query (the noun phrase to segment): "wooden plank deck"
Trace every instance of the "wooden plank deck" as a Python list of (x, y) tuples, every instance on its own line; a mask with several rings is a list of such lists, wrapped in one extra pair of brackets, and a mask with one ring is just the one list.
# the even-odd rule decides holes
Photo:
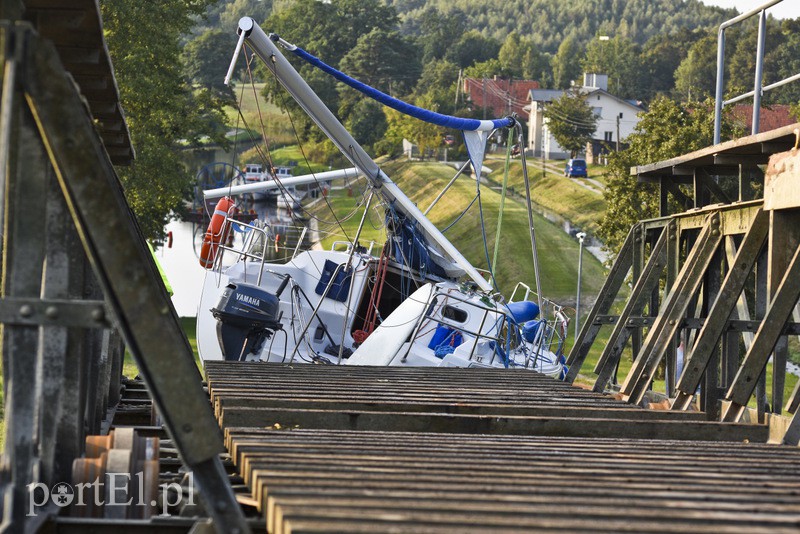
[(702, 414), (648, 410), (527, 371), (481, 369), (388, 368), (207, 362), (206, 373), (211, 400), (225, 433), (226, 445), (270, 532), (480, 532), (490, 531), (745, 532), (796, 532), (800, 526), (800, 449), (766, 444), (767, 429), (763, 426), (702, 421)]

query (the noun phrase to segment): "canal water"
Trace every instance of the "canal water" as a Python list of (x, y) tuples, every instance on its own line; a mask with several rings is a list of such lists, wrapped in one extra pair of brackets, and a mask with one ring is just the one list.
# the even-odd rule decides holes
[[(206, 225), (178, 220), (173, 220), (164, 228), (171, 237), (172, 247), (167, 243), (156, 249), (155, 256), (164, 271), (173, 291), (172, 301), (179, 317), (196, 317), (205, 275), (213, 275), (200, 266), (199, 257)], [(250, 200), (239, 208), (246, 212), (254, 212), (258, 220), (269, 222), (267, 254), (267, 260), (280, 260), (291, 256), (302, 232), (287, 209), (278, 206), (274, 200), (254, 201)], [(233, 233), (233, 247), (241, 248), (250, 229), (236, 225)], [(226, 253), (225, 263), (231, 263), (236, 259), (233, 253)], [(302, 246), (307, 246), (310, 241), (307, 237)]]

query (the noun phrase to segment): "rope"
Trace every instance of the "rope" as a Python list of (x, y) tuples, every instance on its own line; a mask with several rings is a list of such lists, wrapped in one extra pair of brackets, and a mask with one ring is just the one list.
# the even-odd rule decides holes
[(497, 225), (495, 245), (493, 253), (493, 258), (492, 265), (497, 266), (497, 257), (500, 246), (500, 242), (503, 216), (506, 197), (510, 163), (513, 130), (509, 130), (507, 141), (507, 146), (503, 180)]
[(478, 195), (476, 195), (469, 204), (455, 220), (442, 230), (443, 234), (449, 230), (453, 226), (458, 223), (473, 205), (478, 198)]
[(488, 271), (492, 280), (492, 284), (496, 290), (497, 289), (497, 285), (489, 256), (487, 238), (486, 233), (484, 216), (482, 206), (480, 190), (479, 180), (476, 180), (478, 190), (476, 195), (478, 200), (479, 213), (481, 233), (488, 267)]

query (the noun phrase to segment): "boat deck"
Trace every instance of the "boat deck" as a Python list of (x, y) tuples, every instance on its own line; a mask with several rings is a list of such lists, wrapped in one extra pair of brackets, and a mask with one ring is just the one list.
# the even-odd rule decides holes
[(453, 532), (545, 530), (643, 532), (796, 532), (800, 523), (800, 449), (766, 443), (769, 431), (765, 426), (704, 421), (700, 413), (647, 410), (528, 371), (440, 368), (376, 368), (207, 362), (206, 373), (210, 397), (234, 463), (252, 493), (252, 503), (265, 518), (268, 532)]

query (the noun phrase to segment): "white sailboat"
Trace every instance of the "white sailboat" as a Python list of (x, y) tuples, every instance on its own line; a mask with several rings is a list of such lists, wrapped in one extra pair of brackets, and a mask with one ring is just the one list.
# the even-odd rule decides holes
[[(565, 373), (561, 352), (568, 321), (560, 307), (541, 297), (537, 275), (537, 292), (521, 282), (506, 301), (400, 190), (358, 144), (287, 61), (275, 43), (299, 55), (308, 54), (274, 36), (268, 37), (251, 18), (243, 18), (239, 24), (239, 38), (234, 60), (245, 41), (264, 61), (279, 81), (355, 167), (346, 171), (365, 175), (370, 188), (359, 232), (344, 250), (296, 250), (289, 261), (281, 264), (267, 263), (264, 252), (270, 241), (269, 229), (258, 224), (248, 225), (248, 237), (240, 248), (226, 247), (226, 232), (231, 223), (224, 214), (231, 204), (220, 200), (218, 225), (207, 236), (211, 268), (206, 278), (198, 314), (197, 331), (198, 347), (202, 360), (233, 360), (411, 366), (522, 367), (557, 377)], [(357, 245), (368, 209), (376, 199), (386, 207), (387, 242), (379, 258)], [(485, 140), (496, 128), (519, 128), (517, 120), (506, 118), (493, 121), (461, 120), (471, 130), (466, 137), (473, 169), (481, 169)], [(533, 259), (536, 264), (535, 238), (531, 224)], [(314, 178), (319, 181), (329, 179), (321, 174)]]

